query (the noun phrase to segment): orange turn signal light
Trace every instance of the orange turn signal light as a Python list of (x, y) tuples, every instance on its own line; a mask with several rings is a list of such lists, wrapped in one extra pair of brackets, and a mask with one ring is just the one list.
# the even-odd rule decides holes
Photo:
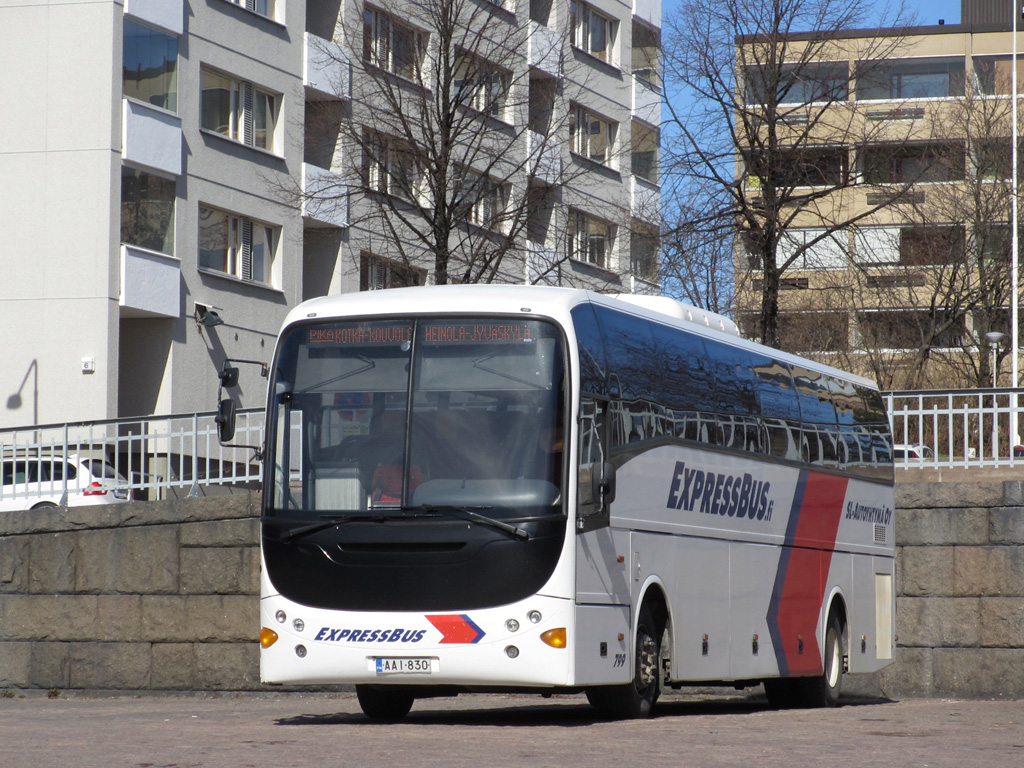
[(260, 633), (260, 643), (262, 648), (266, 649), (273, 645), (278, 639), (278, 634), (273, 630), (266, 627), (262, 627)]
[(565, 627), (548, 630), (541, 634), (541, 640), (546, 644), (555, 648), (565, 648), (567, 644), (567, 635)]

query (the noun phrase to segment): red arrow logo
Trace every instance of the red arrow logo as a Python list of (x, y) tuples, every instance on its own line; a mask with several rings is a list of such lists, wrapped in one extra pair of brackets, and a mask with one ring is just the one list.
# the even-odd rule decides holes
[(426, 616), (427, 620), (442, 634), (441, 644), (475, 644), (485, 635), (484, 631), (465, 614), (453, 615), (442, 615)]

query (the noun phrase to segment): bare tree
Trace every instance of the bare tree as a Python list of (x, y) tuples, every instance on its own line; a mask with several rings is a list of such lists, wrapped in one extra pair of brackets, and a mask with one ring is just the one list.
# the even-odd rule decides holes
[[(499, 3), (482, 0), (381, 0), (373, 4), (347, 8), (335, 34), (348, 53), (344, 55), (325, 45), (323, 53), (352, 68), (350, 107), (328, 102), (306, 108), (307, 145), (319, 137), (328, 145), (326, 154), (344, 158), (344, 182), (333, 188), (322, 185), (310, 193), (321, 200), (342, 199), (353, 191), (352, 225), (372, 238), (373, 251), (408, 269), (428, 264), (434, 282), (522, 282), (524, 261), (533, 282), (551, 281), (570, 249), (549, 247), (552, 241), (561, 245), (571, 239), (573, 222), (559, 212), (563, 189), (589, 169), (567, 160), (566, 136), (599, 163), (614, 150), (611, 135), (602, 134), (600, 125), (572, 106), (571, 87), (583, 87), (567, 56), (566, 30), (538, 36)], [(532, 57), (547, 61), (549, 71), (571, 73), (567, 79), (545, 74), (524, 64), (532, 45)], [(547, 242), (545, 250), (530, 245)]]
[[(900, 35), (852, 35), (848, 33), (879, 17), (876, 4), (867, 0), (685, 0), (666, 21), (666, 73), (676, 91), (687, 94), (689, 107), (670, 110), (675, 137), (666, 147), (665, 172), (693, 180), (695, 190), (716, 187), (715, 205), (688, 224), (719, 232), (730, 226), (749, 261), (736, 271), (751, 273), (749, 285), (737, 284), (737, 296), (753, 287), (756, 272), (759, 303), (756, 331), (764, 343), (780, 347), (779, 294), (783, 274), (821, 244), (900, 199), (911, 183), (883, 186), (867, 206), (854, 207), (844, 204), (853, 188), (865, 181), (853, 168), (853, 148), (871, 144), (897, 145), (911, 137), (912, 128), (887, 121), (864, 120), (851, 99), (850, 78), (864, 81), (903, 45)], [(787, 229), (814, 226), (814, 236), (786, 242)], [(889, 19), (898, 27), (908, 22), (901, 10)]]

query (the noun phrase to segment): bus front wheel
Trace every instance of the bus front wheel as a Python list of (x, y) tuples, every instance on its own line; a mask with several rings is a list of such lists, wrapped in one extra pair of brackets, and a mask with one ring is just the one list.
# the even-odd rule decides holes
[(633, 681), (624, 685), (592, 687), (586, 690), (588, 701), (594, 706), (619, 719), (640, 719), (649, 717), (660, 694), (661, 672), (661, 640), (662, 634), (652, 610), (646, 603), (639, 614), (635, 647), (634, 674)]
[(356, 691), (357, 699), (364, 714), (372, 720), (385, 721), (397, 721), (403, 719), (409, 712), (414, 702), (414, 695), (400, 686), (356, 685)]

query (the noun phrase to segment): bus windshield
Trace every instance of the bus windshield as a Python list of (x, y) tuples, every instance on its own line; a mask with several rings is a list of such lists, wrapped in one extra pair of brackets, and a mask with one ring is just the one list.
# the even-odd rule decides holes
[(459, 317), (355, 320), (304, 324), (290, 329), (282, 339), (271, 385), (271, 411), (268, 423), (269, 479), (267, 515), (312, 522), (328, 516), (356, 519), (476, 512), (493, 519), (562, 515), (564, 366), (561, 336), (554, 325), (539, 320)]

